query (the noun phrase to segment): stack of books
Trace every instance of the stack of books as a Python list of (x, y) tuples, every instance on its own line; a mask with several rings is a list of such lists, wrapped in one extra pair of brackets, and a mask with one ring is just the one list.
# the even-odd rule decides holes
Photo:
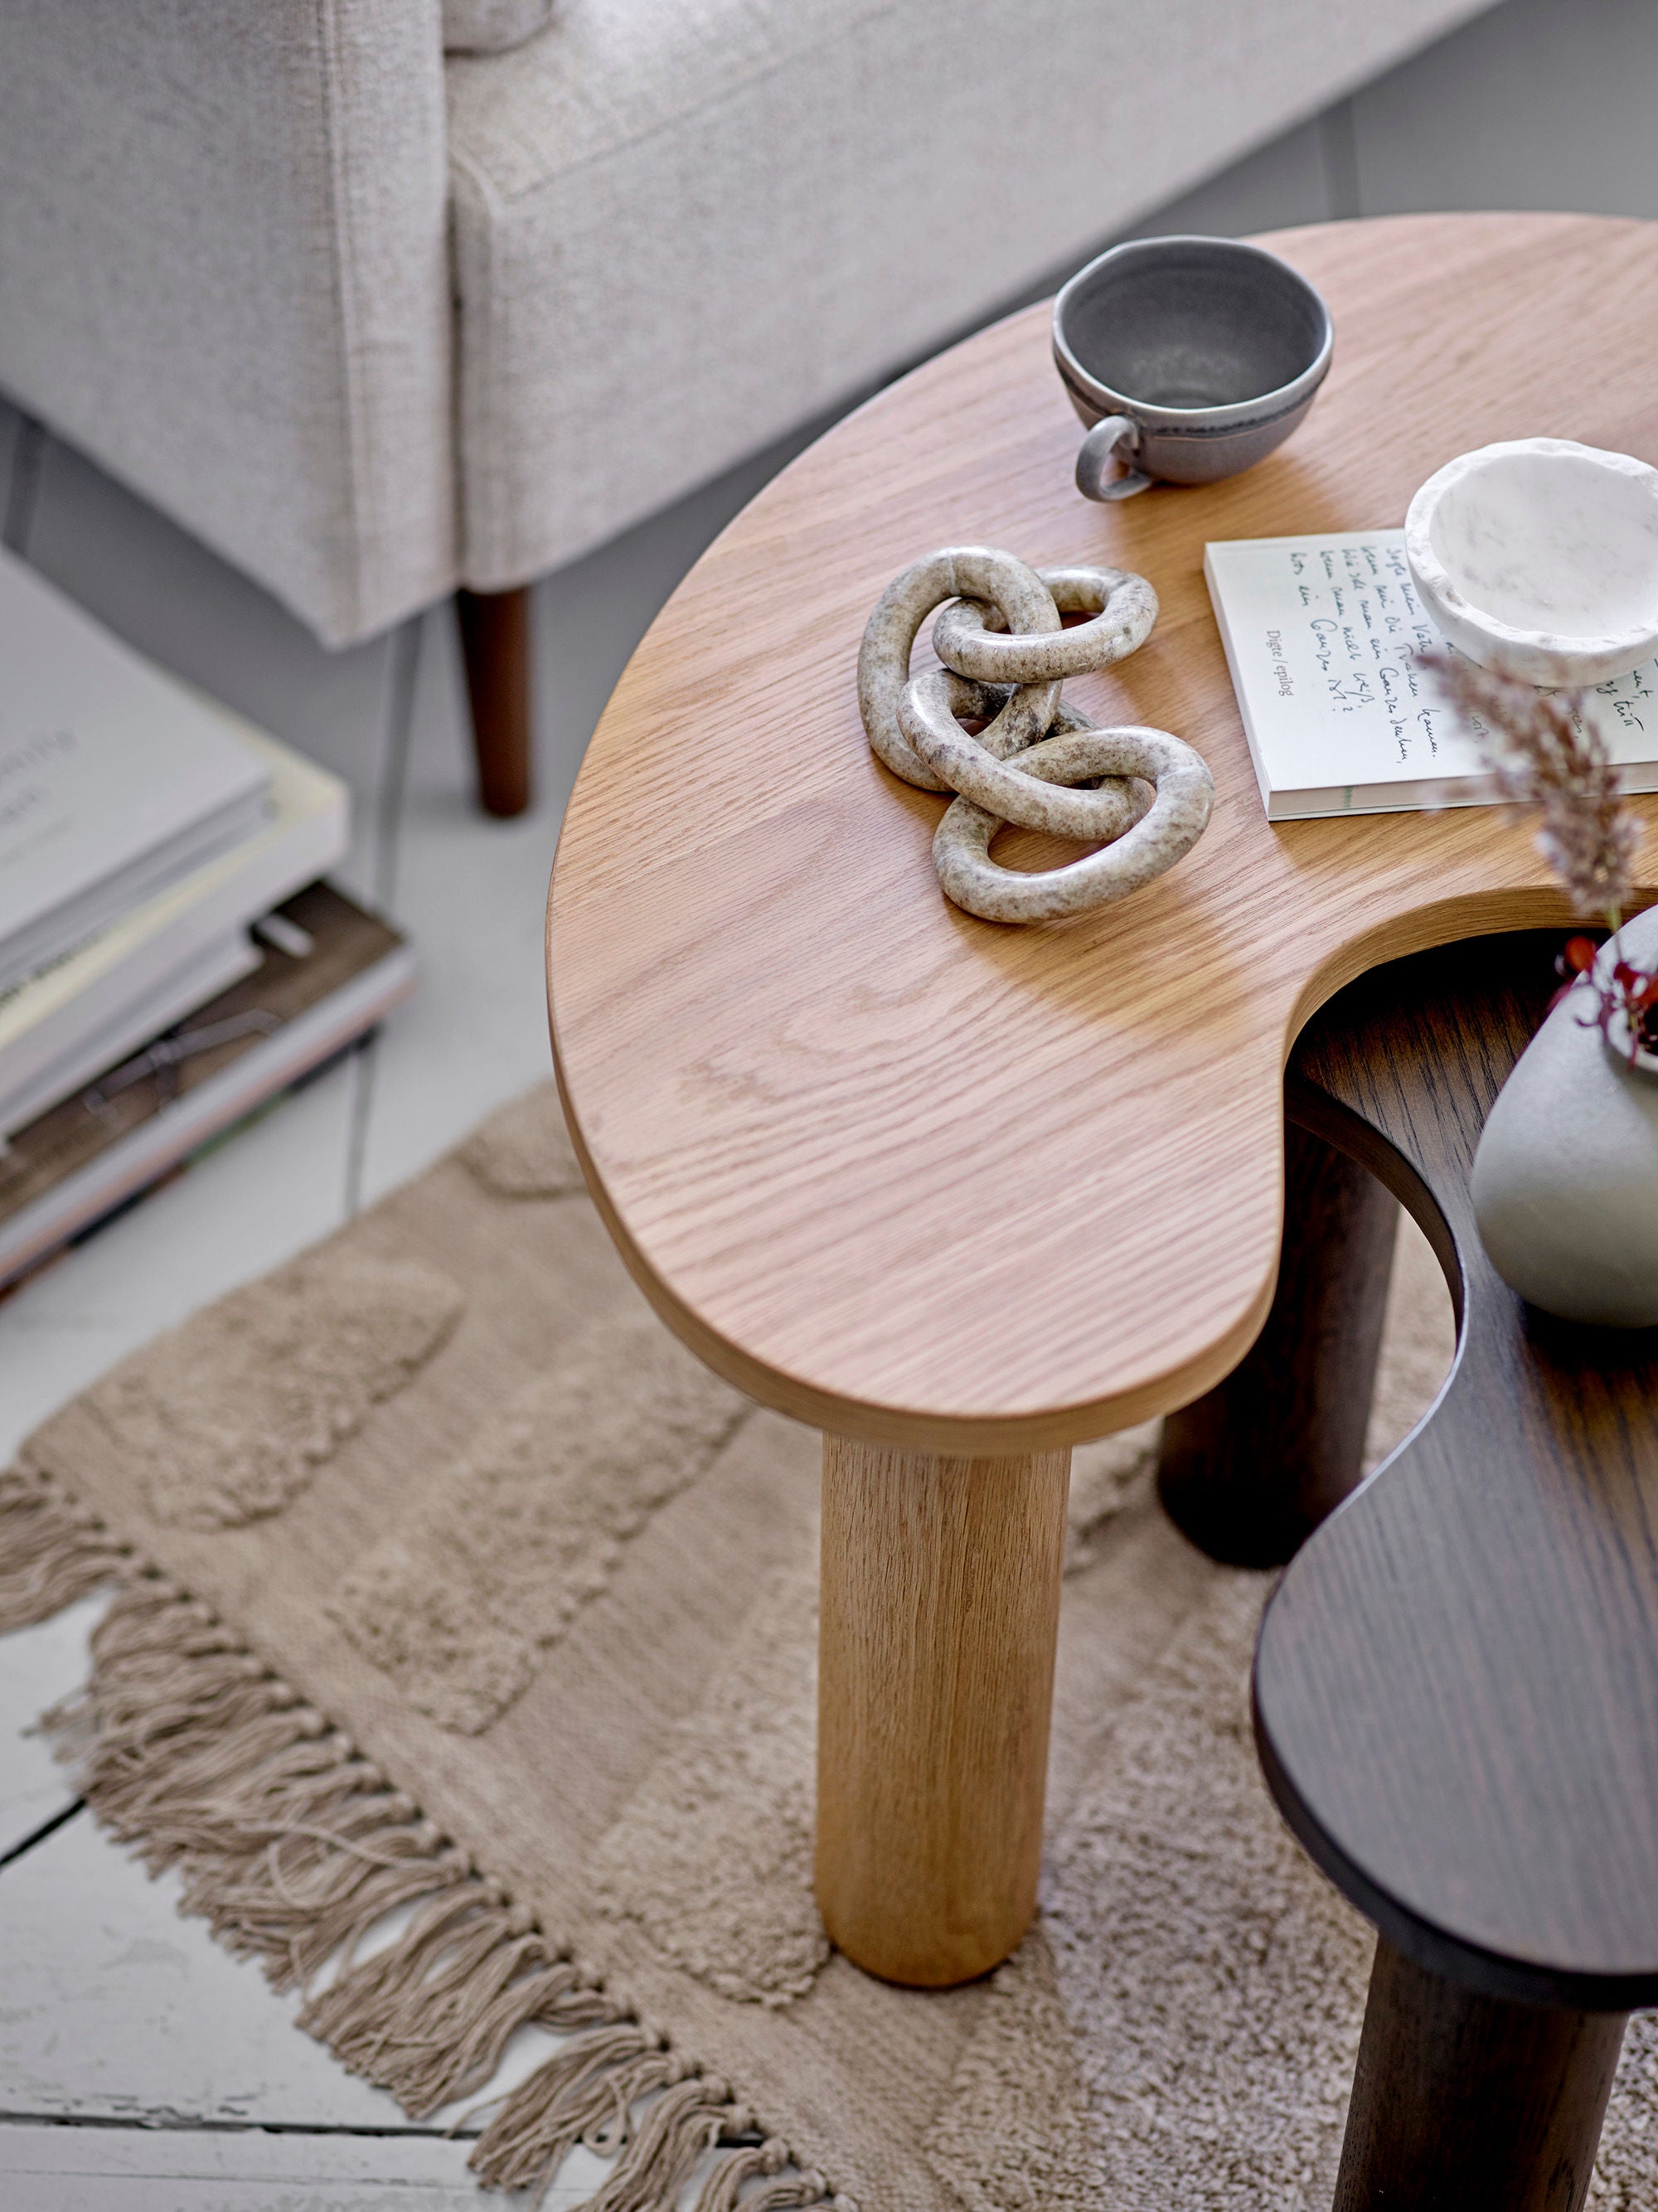
[(13, 1281), (361, 1037), (413, 985), (412, 956), (398, 933), (320, 880), (346, 854), (350, 797), (343, 783), (144, 660), (16, 559), (0, 553), (0, 1287)]

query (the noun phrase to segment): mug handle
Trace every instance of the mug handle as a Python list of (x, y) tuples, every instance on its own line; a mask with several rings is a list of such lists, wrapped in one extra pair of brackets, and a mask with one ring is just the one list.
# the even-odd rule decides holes
[(1121, 475), (1108, 478), (1107, 471), (1112, 458), (1121, 447), (1126, 458), (1139, 448), (1139, 428), (1127, 416), (1116, 415), (1105, 416), (1088, 432), (1080, 447), (1076, 462), (1075, 482), (1080, 494), (1096, 501), (1111, 501), (1128, 497), (1146, 489), (1153, 480), (1149, 475), (1130, 465)]

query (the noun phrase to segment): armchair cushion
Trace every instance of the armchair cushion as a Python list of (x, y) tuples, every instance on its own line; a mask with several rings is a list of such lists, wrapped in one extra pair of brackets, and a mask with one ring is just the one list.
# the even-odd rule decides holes
[(443, 0), (442, 21), (444, 47), (448, 52), (493, 52), (507, 50), (521, 44), (550, 20), (555, 0)]
[(544, 33), (510, 54), (451, 58), (446, 67), (459, 311), (458, 355), (463, 574), (477, 588), (501, 588), (569, 558), (942, 338), (1156, 205), (1485, 4), (1479, 0), (1254, 0), (1242, 8), (1221, 0), (561, 0)]
[(452, 325), (439, 0), (5, 0), (0, 40), (0, 387), (271, 589), (331, 643), (364, 635), (452, 587), (456, 550), (451, 394)]

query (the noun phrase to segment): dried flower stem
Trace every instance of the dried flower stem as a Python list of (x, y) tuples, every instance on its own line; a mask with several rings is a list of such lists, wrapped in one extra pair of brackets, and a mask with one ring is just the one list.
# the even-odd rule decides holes
[(1642, 830), (1623, 804), (1619, 775), (1587, 713), (1588, 694), (1583, 689), (1546, 693), (1503, 671), (1486, 670), (1459, 653), (1442, 651), (1421, 655), (1450, 702), (1472, 722), (1486, 760), (1505, 796), (1542, 807), (1540, 848), (1581, 913), (1603, 915), (1613, 939), (1603, 955), (1588, 938), (1573, 937), (1557, 965), (1568, 988), (1587, 987), (1597, 1010), (1586, 1026), (1596, 1026), (1610, 1042), (1613, 1019), (1622, 1018), (1631, 1064), (1641, 1048), (1653, 1048), (1652, 1023), (1658, 1018), (1658, 974), (1638, 970), (1621, 957), (1618, 937)]
[(1615, 933), (1629, 895), (1641, 828), (1623, 805), (1619, 774), (1587, 714), (1588, 693), (1582, 690), (1546, 692), (1506, 672), (1485, 669), (1460, 653), (1436, 652), (1420, 655), (1452, 703), (1473, 723), (1487, 762), (1504, 795), (1542, 808), (1538, 846), (1582, 915), (1600, 914)]

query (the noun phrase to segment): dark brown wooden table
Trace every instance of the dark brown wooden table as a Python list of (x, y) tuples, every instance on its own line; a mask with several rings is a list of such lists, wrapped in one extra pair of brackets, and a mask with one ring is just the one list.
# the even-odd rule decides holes
[[(1337, 2212), (1576, 2212), (1583, 2202), (1628, 2011), (1658, 2002), (1658, 1332), (1596, 1332), (1554, 1322), (1524, 1306), (1492, 1271), (1474, 1229), (1467, 1180), (1485, 1115), (1550, 999), (1558, 932), (1480, 939), (1393, 963), (1345, 988), (1303, 1031), (1286, 1078), (1290, 1177), (1280, 1288), (1261, 1340), (1232, 1377), (1169, 1423), (1161, 1487), (1173, 1516), (1215, 1557), (1257, 1565), (1291, 1562), (1263, 1617), (1254, 1680), (1258, 1747), (1271, 1793), (1305, 1849), (1380, 1931), (1336, 2202)], [(1435, 1243), (1458, 1308), (1459, 1354), (1446, 1390), (1423, 1424), (1366, 1482), (1357, 1473), (1387, 1287), (1395, 1197)]]

